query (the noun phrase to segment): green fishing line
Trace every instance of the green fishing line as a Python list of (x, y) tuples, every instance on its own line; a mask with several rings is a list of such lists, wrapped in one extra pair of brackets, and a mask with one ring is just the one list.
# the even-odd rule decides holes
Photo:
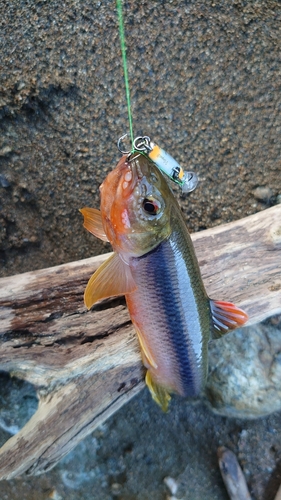
[(125, 36), (124, 29), (124, 25), (122, 9), (122, 0), (116, 0), (117, 11), (118, 15), (119, 29), (120, 41), (122, 57), (123, 65), (124, 76), (126, 96), (128, 112), (129, 125), (131, 142), (133, 148), (133, 142), (134, 138), (133, 133), (132, 117), (131, 108), (130, 94), (129, 83), (127, 63), (126, 50)]

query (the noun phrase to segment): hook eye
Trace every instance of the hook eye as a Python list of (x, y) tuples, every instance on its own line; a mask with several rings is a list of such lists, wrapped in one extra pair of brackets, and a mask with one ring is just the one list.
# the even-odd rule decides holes
[(147, 152), (152, 150), (152, 148), (150, 144), (150, 138), (147, 136), (140, 136), (135, 139), (133, 144), (135, 149), (138, 151), (142, 151), (147, 153)]

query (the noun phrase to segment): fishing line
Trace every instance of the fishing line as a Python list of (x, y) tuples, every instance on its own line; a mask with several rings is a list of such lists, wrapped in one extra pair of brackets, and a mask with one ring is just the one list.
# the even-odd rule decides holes
[(151, 159), (155, 165), (173, 181), (180, 185), (184, 193), (192, 192), (196, 187), (198, 182), (198, 176), (193, 172), (185, 172), (176, 161), (176, 160), (161, 148), (152, 142), (148, 136), (138, 137), (134, 139), (133, 131), (131, 105), (127, 62), (125, 36), (123, 15), (122, 8), (122, 0), (116, 0), (116, 4), (118, 16), (120, 42), (123, 65), (123, 69), (126, 95), (130, 133), (130, 137), (132, 145), (131, 151), (123, 151), (120, 144), (127, 134), (120, 137), (117, 144), (119, 151), (123, 154), (129, 155), (135, 152), (143, 154)]
[(132, 120), (131, 106), (130, 93), (127, 62), (126, 49), (125, 36), (124, 27), (124, 23), (122, 9), (122, 0), (116, 0), (116, 2), (118, 17), (119, 31), (121, 51), (123, 64), (124, 79), (127, 104), (130, 134), (132, 145), (132, 149), (134, 146), (133, 144), (134, 140)]

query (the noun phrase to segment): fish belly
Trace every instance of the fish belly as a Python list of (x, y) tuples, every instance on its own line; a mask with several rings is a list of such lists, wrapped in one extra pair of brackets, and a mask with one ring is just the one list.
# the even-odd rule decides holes
[(137, 290), (126, 296), (127, 303), (130, 314), (139, 336), (145, 366), (148, 368), (154, 381), (169, 391), (177, 393), (183, 396), (194, 396), (199, 393), (207, 373), (207, 346), (210, 336), (211, 323), (209, 301), (202, 282), (197, 261), (189, 234), (176, 230), (168, 239), (163, 241), (157, 248), (143, 256), (136, 258), (131, 258), (130, 265), (133, 277), (137, 285)]

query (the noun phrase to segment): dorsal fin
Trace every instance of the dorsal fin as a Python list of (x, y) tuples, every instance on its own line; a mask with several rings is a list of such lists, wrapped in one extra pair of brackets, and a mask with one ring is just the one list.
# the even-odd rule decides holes
[(233, 304), (234, 303), (220, 301), (210, 300), (210, 304), (212, 316), (213, 326), (213, 333), (215, 338), (220, 336), (230, 331), (242, 326), (248, 319), (248, 315), (244, 311)]

